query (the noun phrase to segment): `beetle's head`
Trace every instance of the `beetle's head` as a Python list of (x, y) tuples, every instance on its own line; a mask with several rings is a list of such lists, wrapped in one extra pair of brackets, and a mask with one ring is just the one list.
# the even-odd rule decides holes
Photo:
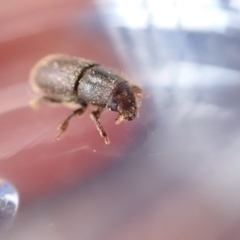
[(137, 115), (138, 109), (136, 101), (136, 98), (131, 87), (130, 87), (128, 83), (123, 83), (119, 85), (113, 90), (113, 91), (111, 96), (108, 102), (107, 107), (110, 110), (119, 112), (119, 115), (117, 119), (116, 118), (116, 123), (120, 123), (123, 120), (127, 120), (129, 121), (134, 119)]

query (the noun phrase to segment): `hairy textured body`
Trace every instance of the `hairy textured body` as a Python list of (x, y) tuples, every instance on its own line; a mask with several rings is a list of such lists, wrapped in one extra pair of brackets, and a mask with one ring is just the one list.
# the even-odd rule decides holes
[(81, 115), (89, 104), (96, 106), (96, 110), (91, 115), (100, 133), (100, 135), (104, 137), (106, 143), (110, 142), (99, 120), (101, 112), (106, 108), (110, 110), (119, 112), (119, 116), (116, 120), (116, 124), (124, 120), (131, 120), (136, 117), (138, 110), (138, 104), (137, 100), (141, 97), (141, 89), (134, 85), (132, 85), (118, 73), (92, 61), (72, 56), (60, 54), (49, 55), (38, 62), (33, 68), (30, 74), (30, 83), (34, 91), (35, 91), (41, 94), (41, 99), (56, 103), (68, 103), (79, 104), (80, 108), (73, 112), (64, 122), (60, 127), (60, 133), (58, 137), (66, 130), (70, 119), (74, 116)]

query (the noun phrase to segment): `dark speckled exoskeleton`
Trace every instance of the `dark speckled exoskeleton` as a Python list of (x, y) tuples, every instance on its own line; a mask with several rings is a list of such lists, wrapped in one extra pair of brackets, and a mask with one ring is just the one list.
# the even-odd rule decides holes
[(108, 136), (99, 120), (100, 115), (105, 108), (120, 113), (116, 120), (116, 124), (124, 120), (132, 120), (138, 115), (138, 104), (141, 97), (141, 89), (138, 87), (132, 84), (118, 73), (92, 61), (87, 60), (71, 56), (59, 54), (47, 56), (38, 62), (33, 68), (30, 75), (30, 82), (33, 90), (41, 94), (41, 98), (37, 100), (45, 100), (50, 102), (63, 104), (68, 103), (78, 105), (78, 109), (73, 112), (63, 123), (59, 128), (60, 131), (57, 139), (59, 139), (60, 135), (67, 129), (70, 119), (75, 116), (83, 114), (88, 104), (94, 105), (97, 109), (90, 114), (100, 134), (104, 139), (106, 144), (110, 143)]

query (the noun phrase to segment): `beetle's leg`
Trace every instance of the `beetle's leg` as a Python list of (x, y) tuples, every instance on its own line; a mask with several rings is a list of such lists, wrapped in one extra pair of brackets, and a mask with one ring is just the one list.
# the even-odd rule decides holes
[(104, 129), (99, 120), (101, 114), (103, 110), (103, 108), (98, 108), (98, 109), (92, 112), (91, 115), (90, 115), (96, 126), (98, 131), (99, 131), (100, 135), (104, 138), (106, 144), (110, 144), (110, 141), (107, 135), (107, 134)]
[(142, 97), (142, 92), (141, 88), (137, 87), (139, 86), (133, 85), (132, 84), (132, 89), (134, 93), (134, 94), (139, 101)]
[(86, 109), (87, 105), (86, 106), (82, 106), (82, 107), (74, 111), (73, 112), (73, 113), (68, 116), (65, 120), (59, 127), (58, 130), (59, 128), (59, 134), (58, 134), (56, 139), (59, 140), (61, 135), (62, 135), (63, 132), (65, 132), (72, 117), (79, 116), (83, 114)]
[(43, 96), (42, 97), (38, 97), (34, 98), (31, 100), (30, 100), (29, 104), (32, 109), (37, 110), (41, 107), (41, 103), (43, 102), (47, 102), (51, 104), (59, 104), (63, 102), (61, 100), (57, 100), (49, 97)]
[(118, 124), (120, 124), (123, 120), (124, 122), (124, 116), (120, 114), (119, 114), (117, 118), (115, 119), (115, 123)]

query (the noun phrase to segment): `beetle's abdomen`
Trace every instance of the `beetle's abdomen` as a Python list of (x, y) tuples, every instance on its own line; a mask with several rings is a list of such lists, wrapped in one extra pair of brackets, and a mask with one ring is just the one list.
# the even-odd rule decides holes
[(119, 84), (123, 82), (126, 82), (123, 78), (113, 71), (99, 65), (100, 66), (94, 66), (88, 69), (84, 75), (79, 81), (78, 88), (78, 96), (82, 98), (85, 101), (94, 105), (105, 107), (114, 88)]
[(57, 55), (51, 55), (46, 57), (39, 61), (33, 69), (30, 76), (30, 82), (32, 86), (35, 91), (39, 92), (45, 96), (50, 97), (57, 100), (65, 101), (69, 101), (76, 100), (77, 102), (77, 97), (74, 93), (74, 88), (75, 84), (79, 77), (82, 71), (92, 63), (83, 59), (65, 55), (55, 54)]

